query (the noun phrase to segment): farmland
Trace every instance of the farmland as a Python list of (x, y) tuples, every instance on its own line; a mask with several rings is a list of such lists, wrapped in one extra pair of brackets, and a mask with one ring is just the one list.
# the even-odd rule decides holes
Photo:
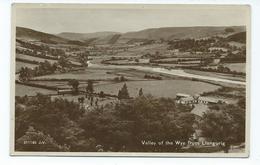
[(233, 71), (241, 72), (245, 73), (246, 71), (246, 64), (244, 63), (233, 63), (229, 64), (225, 64), (223, 65), (229, 68)]
[(46, 60), (50, 62), (51, 63), (58, 62), (55, 60), (46, 59), (42, 58), (36, 57), (20, 54), (16, 54), (16, 58), (21, 59), (22, 59), (30, 61), (35, 61), (41, 63), (39, 62), (44, 62)]
[(175, 98), (177, 93), (186, 93), (192, 95), (198, 94), (203, 92), (215, 90), (219, 88), (218, 86), (200, 82), (195, 82), (187, 80), (165, 80), (159, 81), (153, 80), (155, 81), (135, 81), (118, 83), (104, 84), (98, 85), (98, 83), (95, 87), (95, 90), (99, 92), (102, 91), (112, 94), (117, 95), (118, 91), (123, 85), (125, 83), (129, 89), (129, 93), (131, 97), (136, 97), (138, 94), (138, 92), (142, 87), (144, 94), (150, 94), (156, 97), (166, 97)]
[(44, 79), (48, 80), (49, 79), (60, 79), (60, 80), (65, 79), (69, 79), (86, 80), (90, 80), (88, 79), (95, 80), (112, 80), (117, 77), (120, 76), (124, 76), (126, 79), (131, 80), (138, 80), (143, 79), (144, 74), (142, 73), (135, 73), (137, 72), (130, 70), (132, 69), (108, 69), (100, 68), (92, 69), (94, 68), (90, 68), (80, 71), (75, 71), (68, 73), (55, 74), (43, 76), (35, 77), (35, 80), (39, 80)]
[(23, 62), (17, 61), (16, 64), (15, 68), (16, 66), (15, 70), (16, 68), (16, 72), (17, 72), (23, 67), (33, 68), (37, 66), (36, 64), (32, 64)]
[(55, 94), (58, 92), (54, 91), (45, 89), (33, 87), (23, 85), (17, 84), (15, 86), (15, 95), (18, 96), (25, 96), (23, 95), (31, 96), (35, 96), (37, 93), (41, 93), (46, 95), (51, 94)]

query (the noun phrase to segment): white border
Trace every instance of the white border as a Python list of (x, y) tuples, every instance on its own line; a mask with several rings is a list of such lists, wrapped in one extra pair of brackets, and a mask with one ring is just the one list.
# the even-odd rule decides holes
[(9, 155), (10, 113), (10, 60), (11, 48), (10, 44), (11, 26), (10, 27), (11, 3), (14, 2), (41, 3), (45, 2), (52, 3), (84, 3), (88, 2), (95, 3), (109, 3), (107, 2), (118, 3), (123, 0), (0, 0), (0, 17), (1, 15), (0, 24), (0, 76), (1, 74), (0, 89), (1, 93), (0, 98), (0, 128), (1, 132), (0, 141), (0, 164), (21, 165), (53, 165), (61, 164), (66, 165), (76, 164), (81, 165), (91, 164), (96, 165), (116, 165), (121, 164), (125, 165), (140, 164), (148, 164), (152, 165), (159, 164), (173, 165), (171, 164), (192, 165), (207, 165), (211, 164), (236, 165), (241, 165), (250, 164), (255, 165), (260, 164), (260, 133), (259, 129), (260, 121), (259, 119), (260, 115), (259, 106), (260, 78), (259, 74), (260, 66), (259, 64), (260, 60), (260, 49), (259, 45), (260, 41), (260, 1), (258, 0), (124, 0), (125, 3), (170, 3), (188, 3), (205, 4), (203, 3), (212, 4), (251, 4), (252, 15), (251, 48), (251, 93), (251, 101), (250, 142), (250, 157), (245, 159), (237, 158), (179, 158), (126, 158), (122, 157), (120, 158), (80, 157), (34, 157), (30, 156), (22, 157), (10, 157)]

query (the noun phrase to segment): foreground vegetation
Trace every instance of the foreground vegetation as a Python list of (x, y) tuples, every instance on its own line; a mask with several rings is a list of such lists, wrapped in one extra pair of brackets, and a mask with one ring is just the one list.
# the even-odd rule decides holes
[[(50, 97), (39, 94), (34, 97), (16, 97), (15, 112), (15, 149), (18, 151), (59, 151), (82, 152), (105, 151), (122, 152), (126, 151), (131, 152), (192, 152), (194, 148), (183, 149), (182, 146), (175, 144), (167, 146), (162, 146), (144, 145), (142, 141), (152, 141), (157, 142), (162, 141), (188, 141), (195, 130), (194, 123), (198, 123), (199, 128), (203, 130), (203, 136), (216, 141), (222, 141), (226, 142), (227, 146), (218, 149), (228, 151), (230, 145), (243, 143), (245, 139), (245, 104), (242, 99), (237, 105), (226, 105), (226, 104), (211, 106), (211, 110), (203, 116), (201, 120), (196, 120), (194, 114), (190, 113), (192, 107), (176, 104), (174, 99), (166, 98), (156, 98), (150, 95), (144, 96), (142, 90), (140, 89), (138, 97), (131, 99), (124, 97), (121, 92), (121, 100), (113, 104), (109, 104), (98, 106), (92, 111), (87, 111), (78, 103), (56, 98), (52, 101)], [(202, 152), (213, 152), (209, 150)], [(121, 90), (126, 90), (124, 86)]]

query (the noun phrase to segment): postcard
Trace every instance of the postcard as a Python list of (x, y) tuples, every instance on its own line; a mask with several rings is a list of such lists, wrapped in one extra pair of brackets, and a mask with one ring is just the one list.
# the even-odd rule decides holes
[(12, 23), (11, 126), (10, 155), (61, 156), (140, 156), (173, 157), (249, 157), (250, 71), (250, 5), (214, 5), (140, 4), (25, 4), (18, 3), (12, 5)]

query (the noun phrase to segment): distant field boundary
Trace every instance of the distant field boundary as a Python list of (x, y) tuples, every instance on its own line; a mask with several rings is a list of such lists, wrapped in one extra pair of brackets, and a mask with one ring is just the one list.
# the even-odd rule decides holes
[(24, 54), (20, 53), (23, 55), (25, 55), (29, 56), (43, 59), (48, 60), (58, 60), (58, 57), (52, 56), (36, 55), (28, 54)]
[[(57, 87), (53, 87), (44, 85), (36, 84), (28, 83), (20, 82), (16, 80), (15, 83), (18, 84), (27, 86), (40, 88), (50, 90), (57, 91), (58, 88)], [(115, 95), (104, 93), (104, 95), (103, 93), (104, 97), (110, 97), (119, 98), (117, 97), (119, 96)], [(47, 94), (47, 96), (51, 96), (62, 95), (64, 94), (60, 94), (56, 93), (58, 94)], [(100, 93), (91, 93), (94, 95), (100, 97)], [(84, 94), (87, 92), (80, 90), (79, 89), (79, 93)], [(61, 89), (60, 87), (59, 89)]]
[(16, 61), (27, 63), (31, 64), (35, 64), (38, 65), (39, 63), (40, 62), (33, 60), (35, 61), (28, 60), (26, 59), (16, 58)]
[(51, 90), (55, 90), (56, 92), (58, 88), (56, 87), (47, 86), (45, 85), (36, 84), (21, 82), (16, 80), (15, 83), (17, 84), (21, 84), (22, 85), (34, 87), (46, 89)]

